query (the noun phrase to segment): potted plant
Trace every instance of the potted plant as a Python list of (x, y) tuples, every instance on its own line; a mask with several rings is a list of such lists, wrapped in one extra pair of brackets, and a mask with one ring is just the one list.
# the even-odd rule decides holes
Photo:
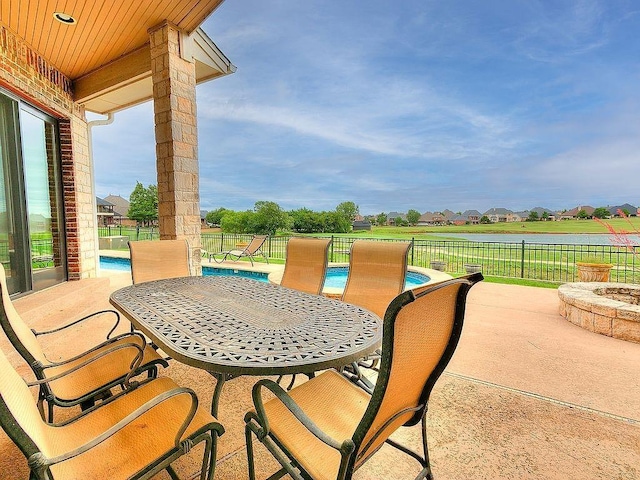
[(612, 269), (613, 265), (607, 262), (601, 257), (594, 255), (582, 257), (580, 261), (576, 261), (579, 282), (609, 282), (610, 270)]
[(465, 271), (469, 274), (480, 272), (482, 269), (482, 265), (478, 264), (464, 264)]
[(432, 260), (430, 263), (430, 267), (435, 270), (440, 271), (445, 271), (446, 267), (446, 262), (442, 260)]

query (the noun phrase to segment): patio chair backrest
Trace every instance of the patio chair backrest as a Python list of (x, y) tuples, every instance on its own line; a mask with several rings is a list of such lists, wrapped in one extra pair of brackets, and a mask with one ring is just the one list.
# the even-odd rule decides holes
[(17, 312), (9, 295), (5, 270), (4, 266), (0, 265), (0, 283), (1, 289), (0, 304), (0, 324), (12, 344), (30, 366), (37, 362), (44, 366), (51, 364), (47, 359), (34, 333)]
[(280, 285), (290, 288), (313, 294), (321, 294), (326, 275), (328, 259), (328, 250), (332, 241), (331, 238), (302, 238), (294, 237), (289, 240), (287, 244), (285, 268)]
[(480, 273), (450, 280), (404, 292), (393, 300), (386, 312), (383, 327), (382, 355), (379, 374), (368, 408), (353, 440), (360, 446), (356, 462), (361, 463), (378, 449), (389, 435), (403, 425), (413, 425), (419, 422), (424, 414), (431, 390), (453, 354), (461, 334), (467, 293), (472, 286), (483, 278)]
[(267, 235), (255, 235), (248, 244), (243, 251), (244, 254), (252, 255), (261, 250), (262, 245), (263, 245), (267, 238)]
[(39, 451), (50, 452), (51, 440), (48, 435), (51, 427), (44, 423), (29, 388), (5, 356), (4, 352), (0, 351), (0, 423), (7, 434), (18, 446), (27, 458)]
[(129, 244), (132, 278), (132, 282), (136, 284), (156, 280), (189, 276), (190, 274), (189, 259), (189, 251), (187, 242), (183, 239), (175, 240), (145, 241), (130, 241)]
[(404, 288), (407, 266), (408, 251), (411, 244), (407, 242), (392, 242), (361, 240), (355, 240), (351, 246), (348, 277), (342, 297), (343, 301), (365, 308), (383, 317), (388, 305)]

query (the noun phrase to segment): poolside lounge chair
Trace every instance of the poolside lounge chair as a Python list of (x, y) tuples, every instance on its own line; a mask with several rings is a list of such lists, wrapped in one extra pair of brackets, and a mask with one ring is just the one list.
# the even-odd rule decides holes
[[(204, 409), (198, 406), (198, 399), (192, 390), (178, 387), (169, 377), (153, 379), (86, 411), (69, 421), (53, 425), (44, 423), (35, 405), (30, 390), (1, 351), (0, 353), (0, 425), (26, 458), (31, 472), (29, 479), (36, 480), (102, 479), (118, 480), (134, 479), (148, 479), (165, 468), (172, 478), (178, 478), (171, 465), (174, 460), (190, 451), (191, 446), (201, 442), (205, 445), (200, 476), (200, 480), (211, 479), (214, 473), (217, 437), (225, 432), (223, 426)], [(2, 478), (10, 478), (10, 472), (2, 472)]]
[(313, 294), (320, 294), (322, 291), (326, 275), (328, 260), (328, 250), (332, 241), (331, 238), (318, 238), (294, 237), (289, 240), (287, 244), (285, 268), (280, 285), (285, 287), (294, 289)]
[[(237, 249), (209, 254), (209, 260), (213, 259), (217, 263), (221, 263), (229, 258), (234, 261), (237, 261), (244, 257), (248, 257), (252, 265), (254, 264), (254, 256), (261, 254), (268, 264), (269, 263), (268, 259), (262, 250), (262, 246), (266, 240), (268, 236), (264, 235), (255, 235), (247, 246), (243, 250)], [(216, 256), (222, 256), (221, 258), (217, 258)]]
[[(125, 333), (109, 338), (120, 322), (120, 315), (115, 310), (106, 310), (97, 312), (54, 329), (40, 332), (30, 329), (15, 309), (9, 295), (4, 268), (0, 265), (0, 324), (14, 347), (29, 365), (38, 380), (49, 379), (49, 382), (41, 383), (38, 401), (38, 407), (43, 417), (52, 423), (54, 406), (69, 407), (77, 405), (87, 406), (93, 404), (95, 400), (109, 396), (111, 388), (119, 385), (124, 387), (128, 386), (131, 377), (145, 372), (149, 377), (156, 377), (158, 365), (168, 366), (167, 362), (147, 343), (145, 338), (139, 333)], [(99, 315), (114, 315), (116, 320), (114, 326), (106, 336), (107, 340), (95, 346), (89, 350), (59, 361), (51, 361), (46, 355), (37, 337), (63, 331), (82, 322), (94, 318)], [(44, 402), (48, 405), (48, 414), (45, 418)]]
[[(426, 416), (429, 397), (433, 387), (454, 353), (462, 331), (467, 293), (472, 286), (484, 278), (478, 273), (403, 292), (391, 302), (384, 315), (381, 365), (375, 386), (368, 391), (355, 385), (334, 370), (328, 370), (287, 392), (270, 379), (261, 379), (253, 388), (254, 409), (245, 415), (249, 479), (255, 480), (255, 471), (252, 439), (254, 434), (273, 455), (283, 468), (277, 473), (289, 473), (293, 479), (351, 479), (354, 471), (364, 464), (385, 442), (421, 462), (422, 470), (417, 478), (433, 479), (428, 453)], [(421, 456), (392, 440), (388, 437), (402, 426), (413, 426), (422, 423), (423, 452)], [(264, 387), (276, 395), (263, 399)]]
[(189, 255), (189, 249), (186, 240), (182, 239), (175, 240), (147, 241), (129, 241), (132, 281), (135, 284), (150, 281), (171, 278), (181, 277), (190, 275)]

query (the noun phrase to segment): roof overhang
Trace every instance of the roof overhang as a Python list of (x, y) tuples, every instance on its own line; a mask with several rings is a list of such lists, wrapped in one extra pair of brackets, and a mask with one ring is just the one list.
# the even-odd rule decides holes
[[(101, 114), (112, 113), (145, 102), (153, 98), (150, 45), (146, 44), (130, 53), (74, 81), (74, 100), (84, 106), (86, 110)], [(197, 28), (191, 35), (183, 37), (182, 45), (185, 59), (195, 61), (196, 83), (199, 84), (235, 72), (236, 68), (201, 28)]]

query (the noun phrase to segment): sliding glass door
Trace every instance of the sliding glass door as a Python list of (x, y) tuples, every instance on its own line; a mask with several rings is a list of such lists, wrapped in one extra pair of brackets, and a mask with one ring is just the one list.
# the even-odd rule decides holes
[(0, 160), (2, 171), (0, 182), (0, 259), (5, 269), (10, 293), (18, 293), (41, 289), (66, 280), (66, 265), (61, 180), (57, 123), (53, 118), (11, 97), (0, 92)]

